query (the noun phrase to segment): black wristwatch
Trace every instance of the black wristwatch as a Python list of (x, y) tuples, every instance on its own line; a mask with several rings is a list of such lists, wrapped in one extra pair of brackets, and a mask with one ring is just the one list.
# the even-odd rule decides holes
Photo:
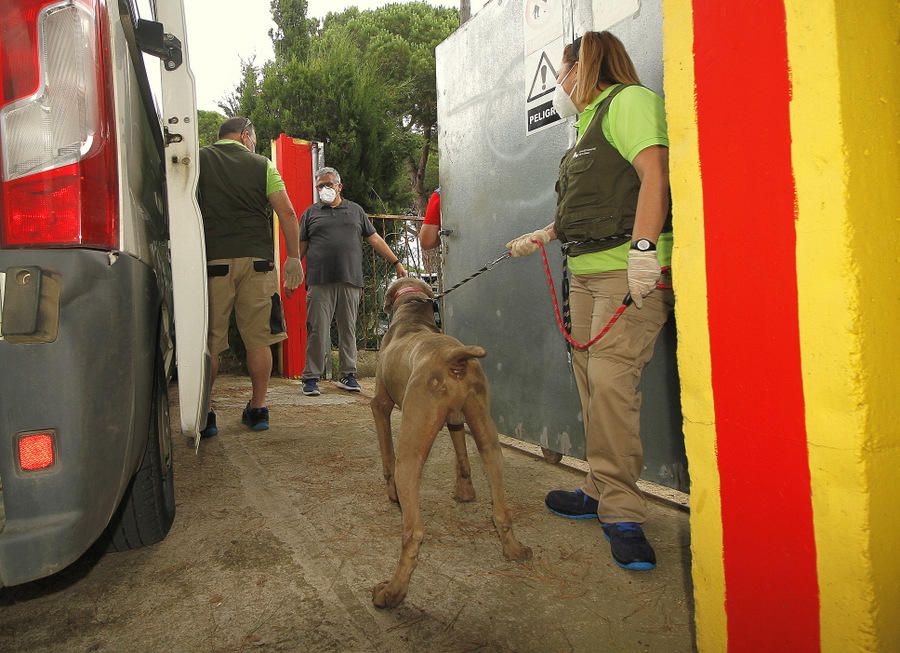
[(632, 242), (630, 248), (631, 249), (643, 252), (654, 251), (656, 250), (656, 244), (645, 238), (640, 239)]

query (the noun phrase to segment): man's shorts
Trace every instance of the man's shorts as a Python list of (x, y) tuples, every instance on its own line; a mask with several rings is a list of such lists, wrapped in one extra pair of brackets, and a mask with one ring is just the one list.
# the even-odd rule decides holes
[(235, 309), (237, 326), (246, 349), (265, 347), (287, 339), (275, 270), (273, 263), (260, 258), (241, 258), (209, 260), (207, 264), (209, 304), (209, 320), (208, 343), (211, 355), (215, 356), (229, 348), (228, 335), (231, 311)]

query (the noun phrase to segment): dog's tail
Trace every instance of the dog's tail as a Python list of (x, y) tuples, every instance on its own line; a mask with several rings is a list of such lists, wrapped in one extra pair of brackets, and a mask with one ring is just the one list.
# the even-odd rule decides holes
[(479, 346), (459, 346), (451, 349), (445, 354), (445, 361), (450, 365), (451, 369), (460, 370), (464, 367), (467, 361), (473, 358), (482, 358), (486, 356), (486, 350)]

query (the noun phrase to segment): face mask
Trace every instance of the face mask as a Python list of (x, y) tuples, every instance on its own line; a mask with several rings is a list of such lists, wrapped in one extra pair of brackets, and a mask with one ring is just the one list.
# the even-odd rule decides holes
[(326, 187), (319, 190), (319, 196), (322, 201), (329, 204), (335, 200), (337, 195), (337, 191), (333, 188)]
[(552, 101), (553, 106), (557, 114), (564, 119), (574, 116), (578, 113), (577, 108), (570, 96), (564, 91), (563, 84), (572, 71), (573, 67), (567, 73), (565, 77), (558, 83), (555, 89)]

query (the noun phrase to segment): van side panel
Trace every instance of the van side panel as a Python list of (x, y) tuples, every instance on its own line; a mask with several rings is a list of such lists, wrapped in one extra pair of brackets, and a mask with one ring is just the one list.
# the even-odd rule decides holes
[[(33, 251), (0, 250), (0, 269), (16, 266), (36, 266), (59, 281), (59, 325), (56, 340), (48, 343), (23, 343), (0, 339), (0, 477), (6, 522), (0, 534), (0, 586), (14, 585), (54, 573), (77, 559), (95, 540), (107, 525), (140, 461), (148, 433), (154, 370), (158, 348), (161, 297), (153, 267), (132, 257), (88, 250)], [(56, 463), (46, 471), (22, 472), (18, 465), (17, 441), (20, 433), (46, 429), (55, 430)]]

